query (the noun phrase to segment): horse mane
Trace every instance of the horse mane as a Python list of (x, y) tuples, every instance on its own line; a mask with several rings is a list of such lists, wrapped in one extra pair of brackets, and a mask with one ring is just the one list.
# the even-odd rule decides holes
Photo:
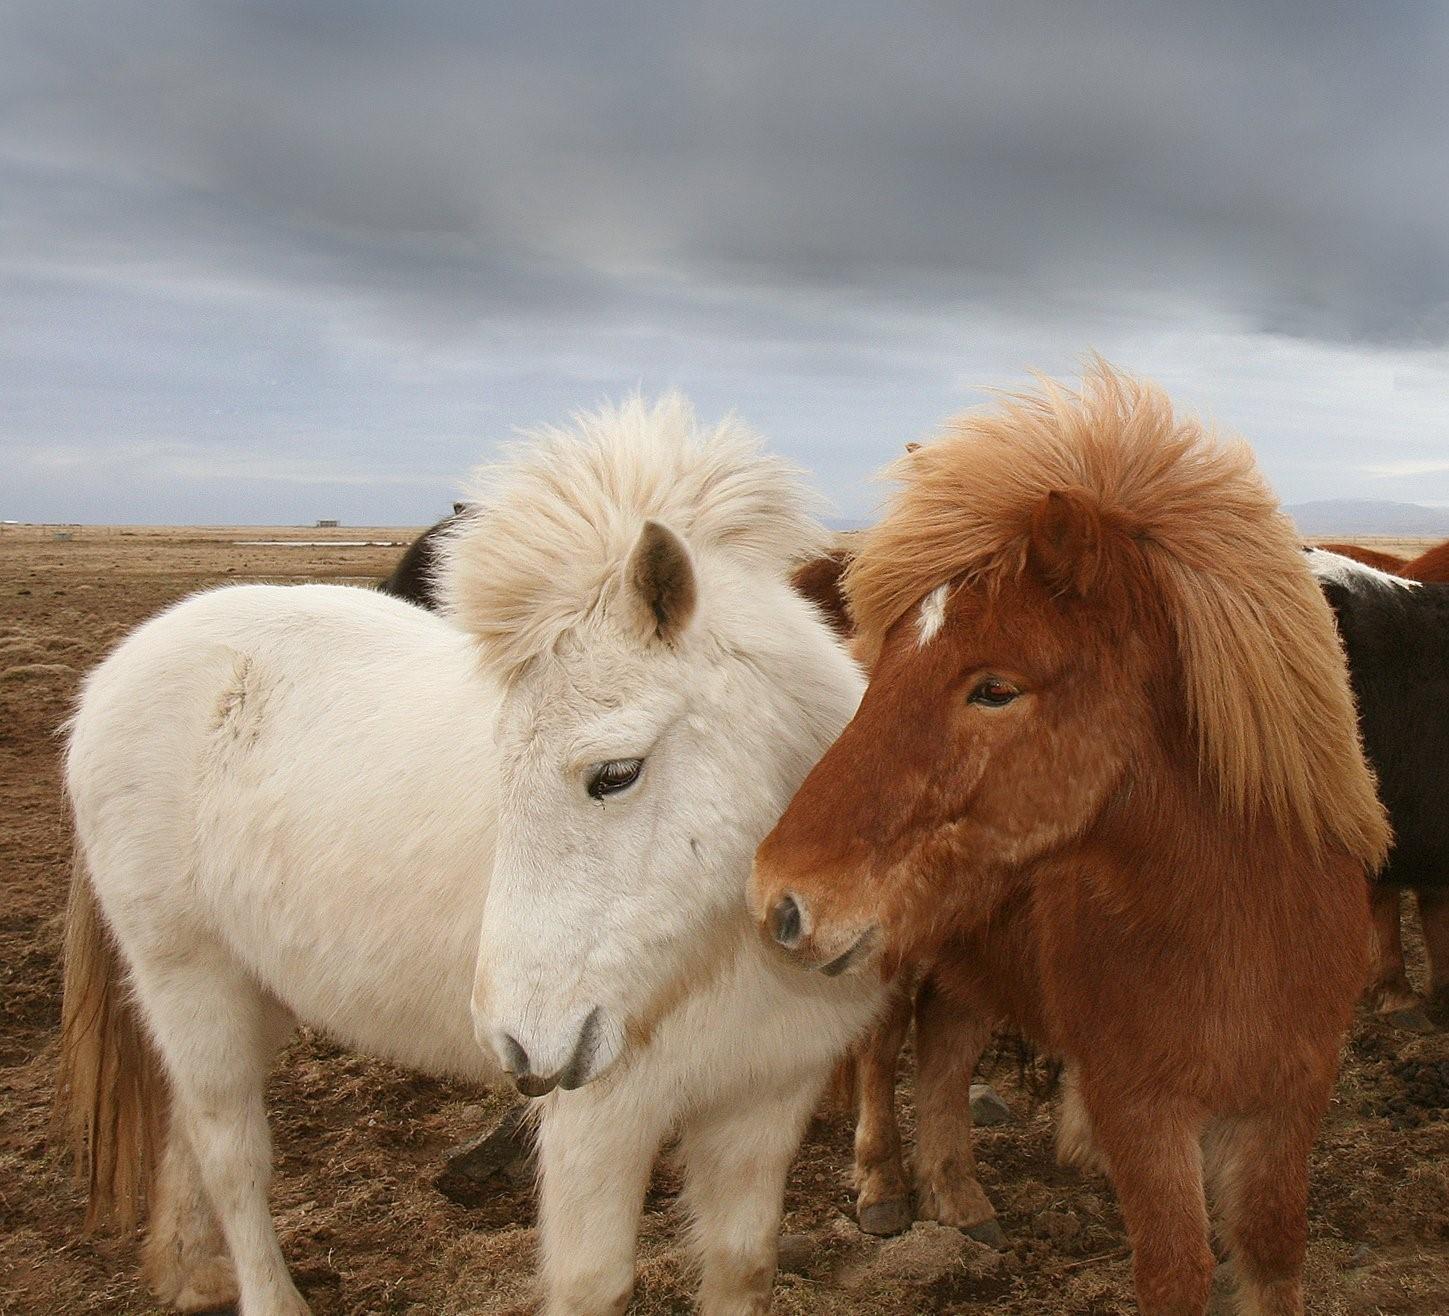
[(525, 433), (500, 462), (475, 471), (468, 506), (445, 537), (436, 581), (445, 611), (478, 639), (485, 663), (506, 679), (595, 611), (617, 581), (646, 519), (660, 520), (681, 537), (695, 554), (724, 554), (749, 569), (786, 579), (797, 565), (826, 550), (830, 536), (812, 515), (816, 501), (795, 466), (765, 453), (755, 433), (732, 415), (711, 427), (701, 427), (688, 400), (670, 391), (651, 403), (638, 395), (590, 413), (575, 413), (568, 428), (546, 427)]
[(861, 637), (860, 656), (873, 663), (887, 630), (935, 587), (958, 578), (991, 589), (1025, 574), (1032, 513), (1051, 492), (1076, 490), (1094, 499), (1104, 523), (1114, 525), (1133, 541), (1103, 550), (1141, 558), (1137, 566), (1123, 560), (1120, 575), (1153, 592), (1174, 633), (1186, 711), (1197, 740), (1200, 770), (1230, 814), (1249, 822), (1265, 816), (1319, 848), (1338, 847), (1377, 870), (1389, 845), (1388, 825), (1362, 752), (1354, 703), (1332, 615), (1305, 562), (1297, 533), (1266, 485), (1246, 443), (1221, 441), (1194, 418), (1175, 415), (1168, 396), (1151, 383), (1130, 379), (1094, 358), (1079, 393), (1042, 379), (1036, 392), (1005, 395), (996, 411), (957, 418), (941, 438), (893, 462), (886, 474), (900, 482), (880, 523), (862, 535), (844, 583)]

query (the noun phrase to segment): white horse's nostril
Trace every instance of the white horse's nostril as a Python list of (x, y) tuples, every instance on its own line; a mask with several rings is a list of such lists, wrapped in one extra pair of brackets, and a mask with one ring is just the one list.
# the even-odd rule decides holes
[(511, 1034), (504, 1032), (501, 1037), (501, 1048), (504, 1069), (517, 1076), (526, 1076), (530, 1070), (529, 1058), (526, 1051)]
[(587, 1081), (597, 1048), (601, 1015), (599, 1007), (595, 1007), (586, 1018), (580, 1031), (572, 1056), (558, 1080), (558, 1085), (564, 1090), (571, 1090), (580, 1086)]
[[(583, 1020), (568, 1058), (562, 1066), (547, 1073), (536, 1072), (535, 1063), (528, 1050), (509, 1032), (500, 1030), (492, 1033), (492, 1044), (506, 1072), (510, 1074), (519, 1092), (533, 1099), (545, 1095), (556, 1087), (569, 1090), (582, 1086), (591, 1079), (603, 1035), (603, 1016), (600, 1008), (595, 1006)], [(535, 1054), (540, 1052), (535, 1044)]]

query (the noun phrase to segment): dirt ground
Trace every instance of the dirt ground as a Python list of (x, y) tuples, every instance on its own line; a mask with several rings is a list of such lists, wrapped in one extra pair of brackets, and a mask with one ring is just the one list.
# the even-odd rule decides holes
[[(15, 527), (0, 527), (0, 1026), (0, 1313), (135, 1313), (156, 1310), (138, 1283), (134, 1241), (81, 1234), (82, 1201), (47, 1130), (59, 1005), (58, 953), (69, 840), (58, 784), (58, 725), (67, 713), (80, 676), (134, 624), (188, 591), (234, 581), (318, 579), (362, 583), (385, 573), (409, 532), (392, 530), (123, 529)], [(285, 1253), (318, 1316), (348, 1313), (522, 1313), (529, 1310), (534, 1239), (528, 1186), (503, 1179), (465, 1207), (435, 1187), (441, 1154), (498, 1116), (506, 1099), (345, 1054), (318, 1038), (303, 1036), (283, 1055), (270, 1089), (278, 1168), (273, 1200)], [(1079, 1313), (1101, 1316), (1134, 1310), (1120, 1217), (1106, 1183), (1057, 1168), (1051, 1154), (1053, 1103), (1034, 1106), (1005, 1071), (994, 1078), (1015, 1115), (1012, 1123), (979, 1132), (977, 1154), (1010, 1241), (995, 1253), (936, 1227), (917, 1226), (906, 1242), (883, 1246), (862, 1239), (850, 1218), (850, 1123), (843, 1114), (817, 1119), (791, 1175), (785, 1224), (794, 1259), (777, 1286), (775, 1310), (790, 1313)], [(1323, 1316), (1449, 1313), (1449, 1032), (1405, 1033), (1365, 1017), (1348, 1047), (1339, 1091), (1314, 1158), (1308, 1309)], [(655, 1178), (642, 1228), (637, 1312), (652, 1314), (689, 1310), (672, 1202), (677, 1185), (667, 1168)], [(327, 542), (299, 548), (251, 542), (280, 539)], [(1410, 932), (1415, 974), (1423, 971), (1417, 931)], [(909, 1131), (909, 1081), (900, 1087)]]

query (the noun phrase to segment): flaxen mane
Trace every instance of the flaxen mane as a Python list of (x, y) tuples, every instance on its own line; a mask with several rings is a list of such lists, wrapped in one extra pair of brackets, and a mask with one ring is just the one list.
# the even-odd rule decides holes
[(866, 658), (873, 659), (889, 626), (940, 584), (959, 579), (991, 586), (1025, 571), (1030, 514), (1052, 491), (1083, 490), (1098, 504), (1103, 521), (1133, 536), (1176, 633), (1187, 709), (1197, 733), (1202, 768), (1229, 811), (1250, 818), (1264, 813), (1318, 845), (1340, 847), (1377, 870), (1389, 845), (1388, 825), (1360, 751), (1355, 710), (1332, 617), (1305, 563), (1297, 534), (1267, 487), (1246, 444), (1220, 441), (1193, 418), (1176, 416), (1165, 393), (1096, 361), (1078, 394), (1046, 381), (1037, 393), (1008, 396), (994, 413), (963, 416), (938, 440), (896, 461), (887, 472), (901, 483), (882, 522), (863, 535), (845, 583)]
[(813, 499), (792, 465), (763, 453), (758, 436), (731, 417), (708, 429), (700, 426), (688, 401), (670, 392), (651, 405), (640, 397), (575, 418), (571, 429), (546, 428), (527, 435), (505, 463), (478, 470), (473, 487), (477, 506), (466, 510), (446, 544), (438, 582), (446, 610), (479, 639), (486, 662), (505, 679), (593, 612), (613, 588), (646, 519), (658, 519), (682, 537), (695, 554), (727, 553), (746, 566), (786, 579), (794, 567), (826, 550), (828, 534), (812, 515)]

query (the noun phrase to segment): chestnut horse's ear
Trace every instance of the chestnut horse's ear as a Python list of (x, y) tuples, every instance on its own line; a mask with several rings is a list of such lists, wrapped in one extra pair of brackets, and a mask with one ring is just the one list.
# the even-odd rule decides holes
[(670, 642), (683, 631), (693, 615), (697, 599), (696, 576), (690, 553), (683, 540), (665, 524), (651, 519), (646, 521), (627, 562), (625, 574), (626, 588), (639, 606), (640, 617), (647, 632)]
[(1106, 532), (1099, 503), (1087, 490), (1078, 488), (1051, 491), (1036, 505), (1031, 516), (1027, 555), (1030, 568), (1053, 593), (1085, 596), (1101, 582), (1105, 564)]

